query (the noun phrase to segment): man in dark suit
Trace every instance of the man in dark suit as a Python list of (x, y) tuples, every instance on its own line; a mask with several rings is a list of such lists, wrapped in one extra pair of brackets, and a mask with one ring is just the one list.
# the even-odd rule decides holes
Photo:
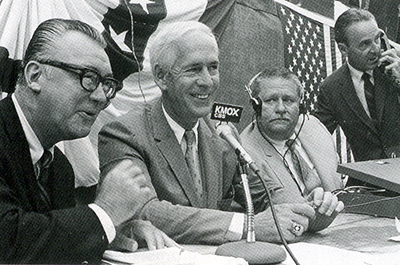
[[(108, 105), (109, 101), (122, 86), (119, 81), (113, 79), (109, 60), (104, 50), (106, 44), (100, 34), (90, 26), (80, 21), (55, 19), (42, 22), (35, 32), (25, 54), (23, 71), (17, 83), (15, 93), (0, 101), (0, 263), (100, 263), (102, 255), (108, 245), (115, 237), (115, 228), (132, 217), (136, 207), (140, 207), (134, 199), (136, 195), (126, 188), (131, 179), (118, 178), (118, 182), (111, 178), (104, 182), (94, 203), (76, 206), (73, 170), (67, 159), (55, 145), (58, 141), (75, 139), (86, 136), (100, 111)], [(109, 193), (104, 193), (104, 189), (120, 192), (123, 196), (116, 202)], [(156, 231), (160, 236), (165, 235), (160, 231), (150, 228), (151, 232)], [(141, 172), (136, 170), (136, 174), (139, 180)]]
[[(237, 241), (246, 236), (244, 215), (240, 213), (228, 212), (234, 195), (232, 190), (233, 178), (236, 173), (236, 156), (231, 148), (215, 132), (208, 117), (219, 85), (219, 69), (218, 48), (216, 40), (210, 29), (201, 22), (178, 22), (167, 26), (156, 33), (150, 54), (151, 67), (155, 81), (162, 91), (162, 96), (158, 101), (147, 106), (139, 116), (134, 112), (130, 112), (105, 126), (99, 134), (99, 155), (102, 177), (132, 175), (131, 167), (139, 166), (147, 178), (141, 185), (151, 192), (151, 196), (144, 194), (137, 197), (144, 206), (138, 214), (142, 218), (149, 220), (156, 226), (179, 243), (202, 244), (219, 244), (229, 241)], [(280, 241), (269, 209), (255, 216), (256, 238), (263, 241)], [(279, 205), (278, 215), (286, 220), (300, 219), (301, 223), (308, 224), (307, 216), (311, 218), (315, 214), (313, 208), (306, 204)], [(285, 222), (281, 224), (286, 238), (293, 239), (290, 231), (292, 222)], [(133, 190), (138, 188), (132, 185)]]
[[(394, 157), (400, 155), (400, 107), (399, 98), (400, 60), (394, 49), (381, 49), (385, 45), (383, 33), (378, 27), (373, 15), (365, 10), (349, 9), (338, 18), (335, 25), (335, 39), (342, 54), (347, 58), (347, 62), (340, 68), (326, 79), (321, 85), (315, 114), (328, 129), (332, 133), (339, 124), (342, 128), (351, 147), (356, 161), (361, 161)], [(347, 185), (359, 185), (363, 183), (350, 178)]]

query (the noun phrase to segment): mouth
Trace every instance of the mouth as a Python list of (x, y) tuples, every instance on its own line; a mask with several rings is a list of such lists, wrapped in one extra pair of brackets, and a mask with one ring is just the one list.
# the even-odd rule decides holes
[(95, 118), (97, 116), (98, 112), (94, 111), (81, 111), (82, 114), (87, 117), (91, 118)]
[(210, 95), (211, 94), (191, 94), (192, 97), (202, 100), (208, 99)]
[(276, 119), (271, 119), (270, 122), (275, 122), (276, 121), (281, 122), (282, 121), (287, 122), (291, 120), (287, 118), (274, 118)]

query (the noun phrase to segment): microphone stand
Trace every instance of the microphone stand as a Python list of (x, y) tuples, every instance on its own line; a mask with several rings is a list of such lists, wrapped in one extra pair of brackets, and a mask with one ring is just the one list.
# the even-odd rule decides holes
[(238, 257), (245, 259), (250, 265), (275, 264), (282, 262), (286, 259), (286, 253), (280, 245), (264, 242), (256, 242), (255, 238), (254, 213), (254, 209), (248, 182), (247, 170), (249, 166), (253, 167), (243, 158), (239, 148), (234, 151), (237, 155), (240, 166), (240, 171), (242, 183), (244, 190), (246, 202), (246, 228), (247, 233), (246, 237), (246, 241), (241, 241), (226, 243), (217, 248), (215, 255)]
[(251, 195), (249, 187), (248, 180), (247, 164), (238, 154), (238, 158), (240, 165), (240, 171), (242, 183), (245, 195), (246, 202), (247, 220), (247, 233), (246, 242), (249, 243), (254, 243), (255, 241), (254, 217), (254, 209), (251, 197)]

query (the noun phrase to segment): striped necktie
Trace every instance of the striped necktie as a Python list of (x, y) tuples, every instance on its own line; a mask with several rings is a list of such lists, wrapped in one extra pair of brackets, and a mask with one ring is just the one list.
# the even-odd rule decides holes
[(299, 176), (305, 187), (305, 194), (307, 194), (317, 187), (321, 186), (321, 181), (319, 177), (310, 167), (304, 159), (300, 154), (295, 146), (295, 140), (291, 139), (290, 139), (286, 141), (286, 144), (290, 150), (292, 157), (293, 164)]
[(196, 139), (195, 134), (193, 130), (186, 130), (184, 134), (184, 138), (186, 142), (186, 146), (185, 159), (190, 172), (193, 179), (198, 196), (201, 197), (203, 192), (202, 181), (199, 166), (196, 162), (195, 157), (196, 148), (195, 147), (196, 143)]

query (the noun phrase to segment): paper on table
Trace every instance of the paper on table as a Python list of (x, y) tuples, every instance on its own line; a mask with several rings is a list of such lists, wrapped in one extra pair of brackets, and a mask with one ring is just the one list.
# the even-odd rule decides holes
[[(395, 225), (398, 232), (400, 233), (400, 223), (398, 219), (397, 218), (396, 216), (395, 218)], [(400, 236), (395, 236), (390, 238), (388, 239), (390, 240), (400, 242)]]
[(140, 265), (201, 265), (205, 264), (210, 265), (249, 265), (246, 261), (240, 258), (226, 257), (211, 255), (202, 255), (198, 253), (187, 251), (174, 247), (172, 248), (168, 248), (150, 251), (140, 252), (126, 253), (108, 250), (103, 254), (103, 259), (108, 263), (120, 264), (120, 263)]
[[(376, 264), (372, 263), (366, 263), (372, 258), (369, 254), (353, 251), (345, 250), (334, 247), (315, 244), (307, 243), (295, 243), (289, 245), (294, 255), (301, 265), (359, 265)], [(289, 255), (287, 255), (286, 261), (283, 262), (282, 265), (291, 265), (295, 264)]]

